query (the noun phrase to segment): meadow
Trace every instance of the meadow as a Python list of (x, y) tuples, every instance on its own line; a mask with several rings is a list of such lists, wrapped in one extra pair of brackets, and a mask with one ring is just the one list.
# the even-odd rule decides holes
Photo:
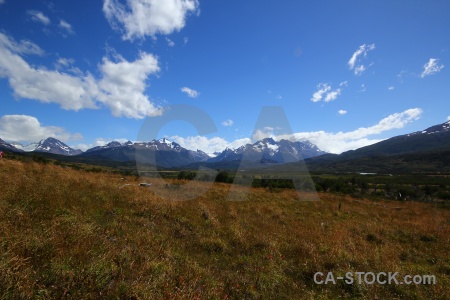
[[(229, 201), (230, 184), (216, 182), (203, 194), (192, 200), (177, 201), (180, 194), (194, 193), (205, 188), (208, 182), (188, 182), (181, 180), (147, 179), (103, 172), (87, 172), (57, 165), (9, 160), (2, 160), (0, 166), (0, 299), (450, 299), (450, 210), (444, 204), (366, 198), (319, 192), (320, 201), (301, 201), (312, 197), (307, 193), (298, 194), (292, 189), (251, 188), (247, 201)], [(404, 275), (436, 275), (436, 284), (347, 284), (341, 280), (334, 284), (315, 284), (314, 277), (315, 272), (333, 272), (337, 277), (349, 272), (399, 272), (399, 279)], [(144, 180), (153, 184), (150, 188), (138, 186)]]

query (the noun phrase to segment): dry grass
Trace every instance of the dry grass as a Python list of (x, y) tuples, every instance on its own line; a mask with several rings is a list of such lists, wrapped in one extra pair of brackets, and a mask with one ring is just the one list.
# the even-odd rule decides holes
[[(230, 185), (216, 184), (199, 198), (187, 201), (175, 201), (179, 192), (194, 193), (202, 188), (203, 182), (176, 190), (165, 187), (165, 182), (154, 181), (151, 189), (132, 185), (119, 188), (125, 184), (136, 184), (140, 181), (130, 176), (122, 181), (118, 175), (86, 173), (54, 166), (3, 160), (0, 164), (0, 293), (2, 299), (32, 298), (47, 299), (306, 299), (450, 299), (450, 211), (425, 203), (359, 200), (320, 193), (321, 202), (300, 202), (292, 191), (269, 193), (262, 189), (253, 189), (247, 201), (226, 201)], [(350, 272), (398, 272), (402, 274), (437, 275), (437, 285), (348, 285), (338, 281), (336, 285), (316, 285), (313, 280), (314, 273), (320, 271), (324, 273), (331, 271), (337, 276)]]

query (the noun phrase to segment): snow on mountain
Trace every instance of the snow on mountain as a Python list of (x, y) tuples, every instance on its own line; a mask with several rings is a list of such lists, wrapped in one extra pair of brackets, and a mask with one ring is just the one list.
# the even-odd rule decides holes
[(208, 161), (213, 162), (221, 162), (226, 161), (241, 160), (243, 159), (253, 161), (261, 160), (262, 161), (279, 163), (292, 162), (324, 154), (326, 152), (321, 151), (318, 147), (308, 141), (302, 142), (293, 142), (286, 140), (281, 140), (277, 142), (271, 138), (268, 138), (258, 141), (253, 144), (248, 144), (233, 150), (228, 148)]
[(116, 141), (111, 142), (106, 145), (92, 148), (81, 154), (86, 157), (94, 157), (122, 161), (130, 161), (135, 160), (137, 155), (139, 160), (144, 160), (154, 156), (156, 163), (163, 167), (174, 167), (186, 165), (196, 162), (203, 162), (210, 158), (206, 153), (200, 150), (194, 151), (183, 148), (180, 145), (165, 138), (154, 140), (147, 142), (136, 142), (134, 143), (130, 141), (122, 144)]
[(13, 142), (15, 143), (11, 143), (13, 146), (26, 152), (30, 152), (35, 150), (38, 145), (38, 143), (31, 143), (27, 145), (23, 145), (19, 143)]
[(22, 152), (23, 150), (14, 146), (15, 145), (6, 142), (1, 139), (0, 140), (0, 151), (7, 151), (18, 152)]
[(450, 130), (450, 121), (447, 121), (447, 122), (440, 124), (432, 126), (422, 131), (419, 131), (408, 134), (405, 136), (412, 136), (416, 135), (425, 134), (429, 135), (432, 134), (449, 132)]
[(39, 152), (43, 152), (57, 154), (66, 155), (70, 156), (75, 155), (82, 153), (82, 151), (77, 149), (74, 149), (68, 146), (64, 143), (54, 138), (50, 137), (48, 139), (42, 140), (37, 144), (35, 149), (32, 151)]
[(430, 127), (421, 132), (423, 134), (428, 134), (441, 133), (450, 131), (450, 121), (444, 123)]

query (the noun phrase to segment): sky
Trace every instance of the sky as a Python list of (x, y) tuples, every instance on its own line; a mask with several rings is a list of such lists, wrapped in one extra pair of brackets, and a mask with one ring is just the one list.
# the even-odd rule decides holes
[[(0, 138), (10, 142), (26, 144), (50, 137), (57, 138), (74, 148), (86, 149), (113, 141), (138, 141), (139, 133), (156, 120), (168, 120), (158, 131), (158, 138), (166, 137), (189, 149), (199, 149), (209, 153), (237, 147), (265, 137), (309, 140), (325, 152), (338, 153), (372, 144), (393, 136), (414, 132), (450, 120), (450, 33), (450, 0), (377, 0), (318, 1), (306, 0), (259, 1), (215, 0), (82, 0), (78, 1), (16, 0), (0, 0)], [(213, 121), (215, 129), (199, 130), (192, 121), (200, 118), (189, 107), (197, 109)], [(281, 107), (283, 122), (260, 113), (267, 107)], [(166, 117), (179, 106), (186, 110), (176, 121)]]

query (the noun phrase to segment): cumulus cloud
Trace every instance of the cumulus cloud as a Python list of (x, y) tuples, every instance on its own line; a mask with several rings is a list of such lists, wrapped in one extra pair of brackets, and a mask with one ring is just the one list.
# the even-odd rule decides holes
[(103, 7), (103, 11), (111, 26), (115, 29), (123, 32), (122, 38), (126, 40), (132, 40), (135, 38), (144, 38), (147, 36), (154, 36), (157, 34), (171, 34), (172, 32), (181, 30), (185, 25), (186, 17), (190, 14), (199, 14), (199, 4), (198, 0), (128, 0), (124, 3), (118, 0), (104, 0)]
[(16, 96), (29, 99), (33, 99), (48, 103), (56, 103), (60, 104), (62, 108), (67, 109), (78, 110), (82, 108), (95, 108), (96, 106), (92, 98), (91, 87), (95, 85), (95, 79), (89, 74), (82, 77), (76, 77), (56, 71), (50, 71), (43, 67), (34, 67), (29, 65), (19, 54), (30, 52), (41, 53), (40, 48), (34, 44), (24, 43), (29, 45), (23, 48), (24, 42), (16, 43), (8, 43), (12, 40), (0, 33), (0, 78), (4, 77), (8, 78), (10, 86), (12, 87)]
[(229, 119), (227, 120), (222, 122), (221, 124), (224, 126), (232, 126), (234, 124), (233, 120)]
[(361, 75), (366, 69), (366, 67), (362, 64), (360, 62), (362, 59), (362, 57), (367, 57), (367, 53), (375, 49), (375, 44), (368, 45), (364, 44), (363, 44), (354, 52), (352, 56), (348, 62), (349, 69), (354, 71), (355, 76), (356, 75)]
[[(148, 97), (144, 94), (149, 76), (159, 71), (158, 59), (150, 54), (142, 52), (137, 60), (130, 62), (120, 57), (117, 58), (118, 62), (113, 62), (105, 57), (99, 67), (101, 74), (101, 79), (99, 80), (89, 73), (83, 73), (79, 70), (72, 70), (73, 75), (59, 70), (50, 70), (44, 67), (32, 66), (23, 59), (20, 54), (43, 54), (42, 50), (36, 45), (27, 41), (16, 42), (0, 32), (0, 78), (7, 78), (12, 89), (17, 97), (36, 100), (46, 103), (57, 103), (64, 109), (77, 111), (84, 108), (95, 109), (103, 105), (109, 108), (114, 116), (123, 116), (131, 118), (142, 118), (161, 114), (162, 110), (153, 104)], [(71, 62), (59, 59), (58, 63), (67, 64)]]
[(156, 57), (150, 54), (145, 53), (141, 53), (139, 58), (131, 63), (120, 57), (118, 62), (112, 62), (107, 58), (103, 58), (103, 62), (100, 67), (103, 77), (98, 84), (100, 92), (97, 97), (105, 105), (110, 108), (114, 116), (122, 116), (139, 119), (148, 116), (156, 116), (162, 114), (162, 110), (149, 101), (151, 100), (143, 93), (147, 86), (146, 81), (150, 75), (156, 73), (160, 70), (158, 65), (158, 61)]
[(421, 78), (438, 73), (444, 68), (444, 65), (441, 64), (441, 65), (438, 64), (439, 60), (440, 59), (430, 58), (428, 62), (423, 66), (424, 69), (421, 75), (420, 76)]
[(36, 117), (25, 115), (5, 115), (0, 118), (0, 137), (5, 140), (13, 142), (23, 142), (21, 143), (35, 142), (50, 137), (56, 138), (62, 141), (77, 140), (82, 138), (81, 134), (77, 133), (73, 134), (68, 132), (62, 127), (50, 126), (43, 126)]
[(450, 116), (448, 116), (447, 119), (447, 121), (450, 121)]
[(184, 93), (188, 95), (188, 97), (195, 98), (197, 98), (199, 96), (199, 92), (188, 87), (183, 87), (182, 86), (181, 91)]
[(339, 110), (338, 113), (339, 115), (343, 115), (347, 114), (347, 111), (345, 110)]
[(394, 90), (396, 88), (393, 86), (389, 86), (388, 89), (390, 91)]
[[(318, 102), (322, 100), (322, 99), (326, 102), (328, 102), (336, 100), (339, 95), (341, 94), (341, 90), (340, 88), (333, 90), (332, 91), (332, 87), (328, 84), (324, 83), (321, 83), (317, 85), (317, 91), (313, 94), (311, 99), (309, 99), (313, 102)], [(343, 82), (342, 84), (341, 82), (340, 86), (344, 86)]]
[(40, 11), (32, 10), (28, 10), (27, 12), (30, 17), (33, 21), (41, 23), (45, 25), (49, 25), (51, 23), (50, 19), (41, 12)]

